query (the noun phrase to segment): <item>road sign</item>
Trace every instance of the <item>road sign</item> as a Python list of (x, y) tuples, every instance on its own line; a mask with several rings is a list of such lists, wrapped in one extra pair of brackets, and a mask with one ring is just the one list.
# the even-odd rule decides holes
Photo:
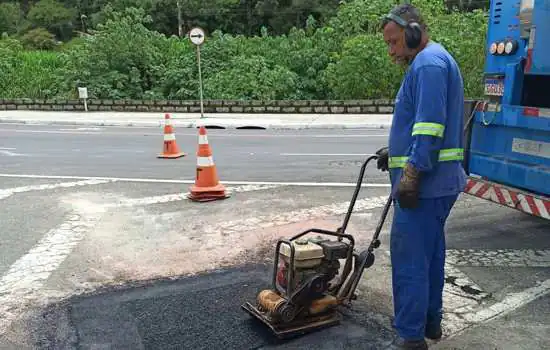
[(189, 35), (190, 39), (192, 43), (198, 46), (202, 44), (204, 42), (205, 38), (205, 34), (203, 30), (199, 27), (195, 27), (190, 30)]

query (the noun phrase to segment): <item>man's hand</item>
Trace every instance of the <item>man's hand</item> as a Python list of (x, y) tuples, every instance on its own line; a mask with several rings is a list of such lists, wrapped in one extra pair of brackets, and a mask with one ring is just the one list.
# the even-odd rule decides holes
[(399, 205), (403, 208), (408, 209), (412, 209), (416, 207), (418, 203), (418, 195), (420, 183), (420, 172), (413, 167), (410, 163), (407, 163), (403, 171), (398, 187), (397, 194)]
[(389, 169), (388, 158), (389, 160), (388, 153), (388, 147), (383, 147), (376, 152), (376, 155), (378, 155), (377, 164), (377, 168), (382, 171), (388, 171)]

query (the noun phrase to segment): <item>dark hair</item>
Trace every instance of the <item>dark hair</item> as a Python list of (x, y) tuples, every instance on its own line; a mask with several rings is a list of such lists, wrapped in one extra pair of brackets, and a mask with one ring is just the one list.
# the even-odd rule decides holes
[[(406, 4), (401, 4), (394, 7), (389, 13), (401, 18), (407, 22), (411, 22), (413, 21), (418, 23), (423, 31), (427, 30), (427, 26), (424, 21), (421, 15), (419, 10), (411, 4), (405, 3)], [(383, 29), (389, 22), (393, 21), (391, 18), (385, 17), (382, 19), (381, 28)]]

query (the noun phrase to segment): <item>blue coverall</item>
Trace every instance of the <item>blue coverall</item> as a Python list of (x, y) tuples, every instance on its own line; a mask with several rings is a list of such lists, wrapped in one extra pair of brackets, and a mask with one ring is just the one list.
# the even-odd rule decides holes
[(389, 140), (389, 171), (393, 192), (395, 196), (403, 169), (408, 161), (421, 173), (418, 205), (410, 209), (401, 208), (396, 200), (390, 241), (395, 320), (394, 326), (401, 337), (410, 340), (424, 339), (425, 327), (439, 327), (442, 315), (442, 297), (444, 280), (445, 245), (444, 224), (459, 194), (466, 186), (466, 175), (462, 167), (463, 153), (463, 113), (464, 103), (463, 82), (458, 65), (448, 52), (438, 43), (430, 42), (414, 59), (408, 68), (396, 98), (394, 114)]

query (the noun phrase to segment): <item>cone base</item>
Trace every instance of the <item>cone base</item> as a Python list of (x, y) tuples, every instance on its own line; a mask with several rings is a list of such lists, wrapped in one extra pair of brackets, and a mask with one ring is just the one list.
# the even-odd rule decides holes
[(187, 198), (193, 201), (198, 202), (205, 202), (225, 199), (230, 197), (231, 196), (224, 191), (218, 192), (190, 192), (187, 196)]
[(186, 156), (186, 153), (182, 152), (178, 152), (180, 153), (168, 154), (159, 154), (157, 157), (157, 158), (172, 159), (178, 158)]
[(191, 200), (195, 201), (202, 202), (217, 200), (224, 199), (231, 196), (226, 192), (224, 184), (219, 184), (215, 186), (203, 187), (198, 187), (197, 185), (193, 185), (190, 187), (190, 191), (187, 197)]

